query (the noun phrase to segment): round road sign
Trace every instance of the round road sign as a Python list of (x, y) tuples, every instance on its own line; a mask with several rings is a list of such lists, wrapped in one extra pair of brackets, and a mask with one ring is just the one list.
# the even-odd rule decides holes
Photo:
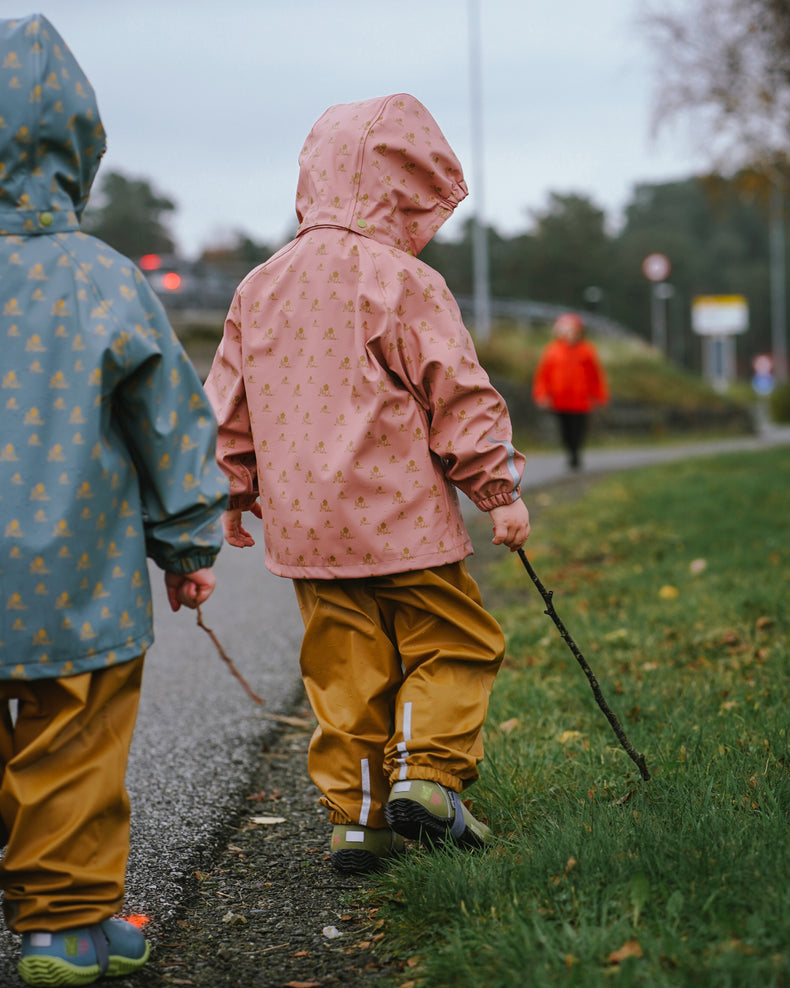
[(668, 258), (664, 254), (658, 253), (651, 253), (645, 257), (642, 263), (642, 272), (647, 279), (653, 282), (664, 282), (668, 277), (671, 270), (671, 264)]

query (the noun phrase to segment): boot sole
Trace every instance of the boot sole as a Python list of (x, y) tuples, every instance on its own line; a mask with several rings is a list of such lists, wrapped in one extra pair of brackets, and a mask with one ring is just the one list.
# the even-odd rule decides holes
[(389, 826), (397, 833), (409, 839), (416, 840), (435, 846), (447, 844), (473, 848), (482, 848), (486, 843), (467, 825), (463, 833), (457, 838), (451, 834), (452, 821), (437, 817), (416, 801), (405, 798), (389, 801), (384, 809)]
[(383, 867), (385, 859), (365, 850), (342, 849), (330, 854), (330, 863), (340, 872), (370, 872), (378, 870)]

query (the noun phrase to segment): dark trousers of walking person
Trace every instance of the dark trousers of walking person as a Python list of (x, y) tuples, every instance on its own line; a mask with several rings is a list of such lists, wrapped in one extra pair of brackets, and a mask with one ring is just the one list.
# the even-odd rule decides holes
[(581, 465), (581, 451), (586, 438), (589, 413), (581, 412), (568, 412), (558, 411), (556, 413), (559, 424), (561, 440), (562, 444), (568, 455), (568, 461), (570, 469), (579, 469)]

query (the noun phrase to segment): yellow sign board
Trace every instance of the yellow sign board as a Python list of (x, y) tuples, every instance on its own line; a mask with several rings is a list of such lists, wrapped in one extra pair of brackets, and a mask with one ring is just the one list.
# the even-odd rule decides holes
[(726, 336), (744, 332), (748, 328), (749, 322), (748, 302), (744, 295), (709, 295), (694, 297), (692, 301), (692, 329), (699, 335)]

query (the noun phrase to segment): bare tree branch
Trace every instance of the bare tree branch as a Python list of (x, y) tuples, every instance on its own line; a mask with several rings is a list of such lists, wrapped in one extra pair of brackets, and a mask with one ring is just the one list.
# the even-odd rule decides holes
[(656, 97), (653, 124), (658, 131), (674, 118), (685, 117), (692, 126), (698, 143), (716, 169), (728, 173), (748, 165), (771, 166), (776, 157), (784, 157), (790, 150), (790, 16), (786, 0), (693, 0), (680, 5), (654, 4), (640, 20), (656, 55)]

